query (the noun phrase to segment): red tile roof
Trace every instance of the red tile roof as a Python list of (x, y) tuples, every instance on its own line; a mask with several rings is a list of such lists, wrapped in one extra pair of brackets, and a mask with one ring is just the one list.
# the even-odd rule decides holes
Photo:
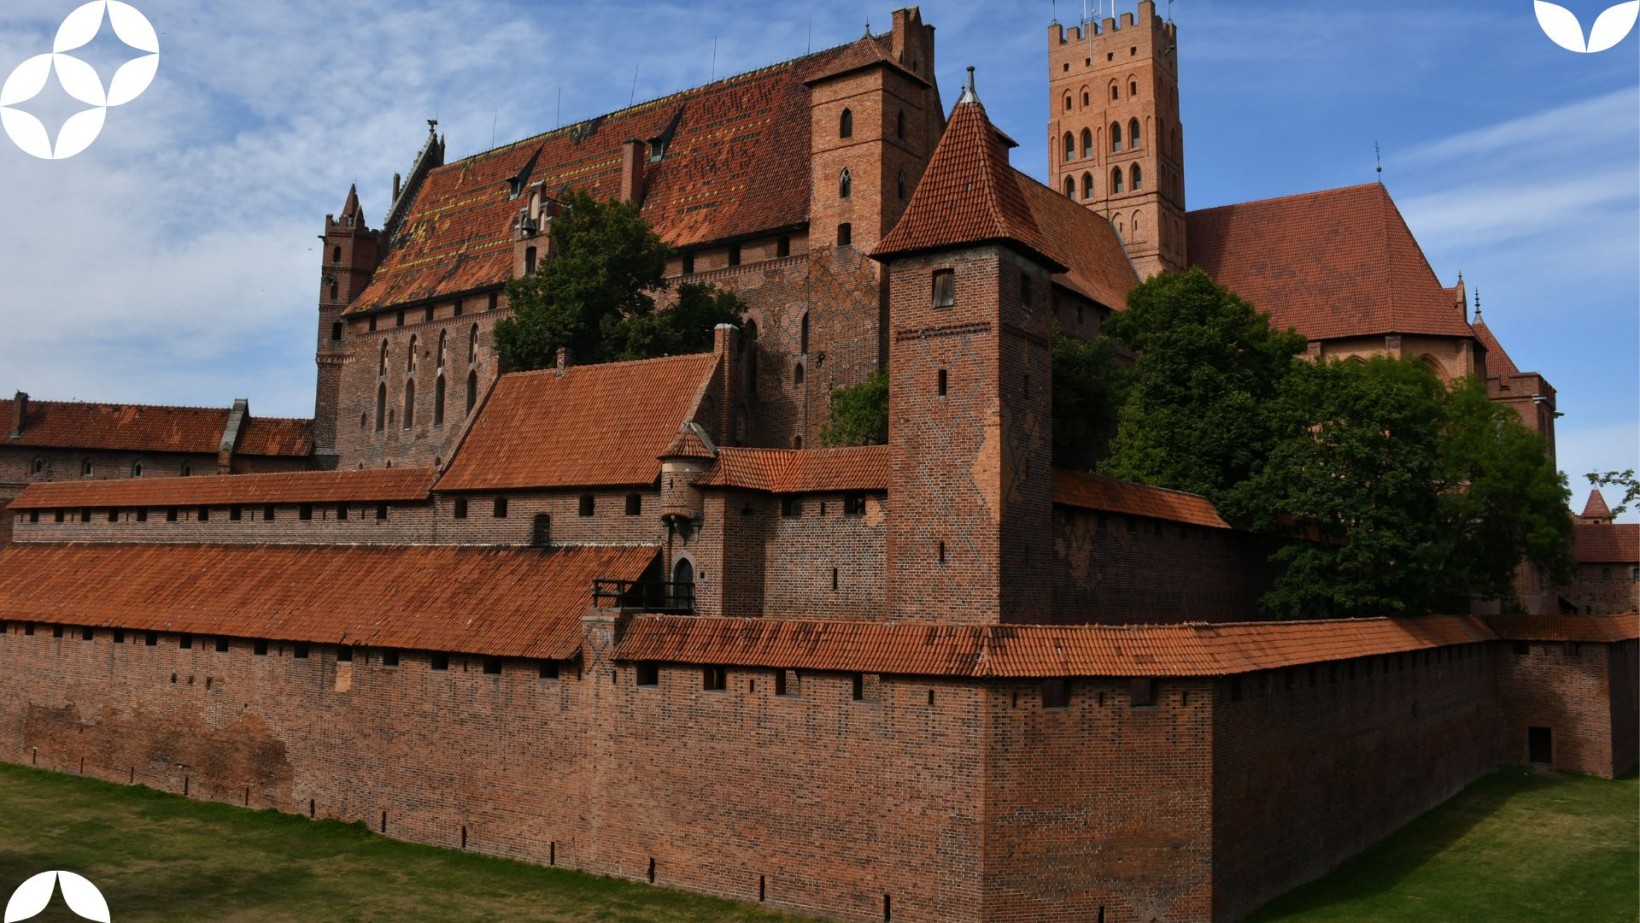
[(1218, 281), (1270, 315), (1275, 327), (1294, 328), (1311, 340), (1397, 333), (1417, 333), (1465, 337), (1472, 336), (1463, 307), (1455, 304), (1449, 289), (1442, 287), (1386, 189), (1378, 183), (1189, 212), (1187, 228), (1190, 260)]
[(1630, 523), (1603, 523), (1597, 524), (1575, 523), (1573, 529), (1572, 555), (1574, 560), (1583, 563), (1640, 564), (1640, 524)]
[(856, 672), (965, 677), (1144, 676), (1221, 676), (1344, 659), (1495, 640), (1495, 635), (1476, 619), (1464, 616), (1295, 622), (1121, 626), (959, 626), (934, 623), (642, 616), (633, 620), (615, 653), (616, 659)]
[(1487, 351), (1486, 362), (1488, 376), (1508, 377), (1520, 374), (1518, 369), (1512, 359), (1488, 328), (1484, 322), (1478, 315), (1471, 326), (1476, 338)]
[(1580, 517), (1586, 519), (1609, 519), (1613, 517), (1611, 511), (1599, 489), (1591, 489)]
[(436, 473), (428, 467), (254, 474), (201, 477), (173, 477), (44, 482), (28, 485), (9, 506), (13, 510), (75, 508), (126, 508), (193, 505), (237, 505), (349, 502), (414, 502), (427, 500)]
[[(20, 439), (8, 439), (15, 408), (15, 399), (0, 399), (0, 446), (16, 446), (138, 452), (156, 452), (217, 455), (231, 411), (227, 408), (182, 407), (155, 405), (91, 403), (29, 399)], [(312, 454), (311, 420), (250, 417), (237, 452), (250, 455), (300, 457)]]
[(561, 375), (554, 369), (502, 375), (436, 486), (437, 491), (454, 491), (646, 485), (659, 475), (659, 457), (674, 437), (681, 421), (692, 420), (719, 362), (713, 353), (568, 368)]
[(1112, 310), (1124, 310), (1128, 293), (1140, 280), (1109, 220), (1016, 170), (1015, 179), (1043, 235), (1049, 253), (1069, 270), (1054, 277), (1054, 281)]
[(234, 453), (238, 455), (292, 457), (311, 456), (313, 448), (312, 420), (303, 419), (251, 417), (244, 421)]
[(684, 459), (688, 458), (711, 459), (716, 457), (715, 449), (711, 446), (709, 438), (697, 423), (685, 422), (679, 425), (678, 433), (671, 443), (659, 454), (660, 459)]
[(717, 464), (696, 486), (732, 487), (779, 493), (812, 493), (887, 490), (892, 456), (888, 445), (796, 450), (725, 447), (719, 450)]
[(1640, 638), (1640, 615), (1631, 612), (1626, 614), (1519, 616), (1490, 616), (1485, 618), (1486, 624), (1504, 640), (1549, 641), (1573, 641), (1610, 643)]
[(545, 659), (569, 659), (580, 649), (581, 621), (589, 606), (594, 578), (637, 579), (654, 559), (655, 548), (583, 547), (550, 550), (448, 546), (258, 546), (19, 544), (0, 549), (0, 619), (334, 644), (347, 644)]
[(878, 35), (605, 115), (433, 169), (425, 178), (371, 284), (349, 308), (349, 313), (498, 286), (512, 278), (512, 228), (524, 199), (510, 200), (507, 180), (524, 174), (526, 186), (543, 181), (549, 196), (574, 186), (606, 200), (620, 193), (624, 141), (655, 139), (673, 131), (661, 163), (645, 163), (641, 213), (664, 240), (679, 248), (807, 223), (810, 203), (811, 118), (806, 80), (863, 51), (856, 46), (884, 44), (889, 37)]
[(1052, 499), (1056, 504), (1093, 510), (1119, 513), (1218, 528), (1230, 528), (1210, 501), (1198, 495), (1119, 480), (1105, 476), (1057, 469), (1053, 472)]

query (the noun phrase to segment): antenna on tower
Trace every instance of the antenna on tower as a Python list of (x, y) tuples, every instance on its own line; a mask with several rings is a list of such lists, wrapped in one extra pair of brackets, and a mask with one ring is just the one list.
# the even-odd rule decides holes
[(1170, 24), (1173, 20), (1172, 11), (1174, 0), (1168, 0), (1167, 5), (1167, 20)]
[(562, 87), (557, 87), (557, 106), (555, 114), (556, 127), (561, 129), (562, 125), (561, 115), (562, 93)]
[(1383, 171), (1381, 155), (1381, 149), (1379, 143), (1375, 141), (1374, 147), (1375, 149), (1375, 159), (1377, 163), (1376, 170), (1378, 177), (1378, 182), (1382, 185), (1382, 177)]
[[(629, 95), (629, 108), (635, 101), (635, 97), (636, 85), (638, 78), (639, 67), (635, 64), (631, 91)], [(714, 67), (715, 65), (715, 57), (714, 59)]]
[(1057, 0), (1051, 0), (1053, 15), (1051, 22), (1054, 24), (1058, 24), (1057, 13)]
[(806, 54), (812, 53), (812, 16), (808, 21)]
[(715, 82), (715, 66), (718, 44), (718, 36), (714, 36), (714, 40), (711, 63), (711, 80)]

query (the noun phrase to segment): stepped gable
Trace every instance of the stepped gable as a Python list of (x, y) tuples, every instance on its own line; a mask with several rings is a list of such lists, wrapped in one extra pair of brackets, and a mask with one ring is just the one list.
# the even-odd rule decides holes
[(1124, 481), (1100, 475), (1057, 469), (1053, 472), (1052, 492), (1054, 504), (1106, 512), (1111, 512), (1223, 529), (1231, 528), (1219, 515), (1211, 502), (1199, 495)]
[(1608, 520), (1612, 518), (1612, 512), (1599, 489), (1595, 488), (1590, 491), (1580, 518), (1591, 520)]
[(1059, 273), (1068, 268), (1053, 256), (1007, 157), (1007, 142), (991, 122), (974, 92), (970, 72), (970, 86), (955, 105), (945, 131), (900, 221), (871, 254), (880, 261), (894, 256), (992, 242), (1011, 242), (1041, 257)]
[(658, 235), (674, 247), (683, 248), (807, 224), (810, 204), (811, 119), (806, 81), (849, 60), (866, 59), (890, 41), (886, 36), (873, 36), (604, 115), (432, 169), (419, 188), (369, 285), (345, 312), (349, 314), (500, 286), (513, 276), (513, 225), (525, 197), (511, 198), (508, 181), (520, 177), (525, 187), (541, 181), (550, 196), (575, 187), (604, 200), (620, 195), (624, 141), (667, 138), (662, 159), (645, 163), (641, 213)]
[(699, 487), (729, 487), (777, 493), (814, 493), (887, 490), (892, 456), (889, 446), (862, 446), (796, 450), (725, 447), (719, 450), (718, 464), (695, 484)]
[(1579, 563), (1602, 564), (1640, 564), (1640, 523), (1577, 523), (1573, 525), (1572, 558)]
[(659, 458), (676, 435), (679, 420), (693, 420), (720, 360), (715, 353), (700, 354), (507, 374), (501, 377), (436, 485), (437, 491), (454, 491), (649, 485), (659, 476)]
[(614, 655), (619, 660), (974, 678), (1089, 676), (1128, 677), (1223, 676), (1359, 657), (1400, 653), (1497, 639), (1482, 621), (1468, 616), (1432, 616), (1416, 618), (1123, 626), (950, 625), (932, 622), (875, 622), (762, 618), (723, 618), (646, 615), (634, 619)]
[(1381, 184), (1364, 185), (1193, 211), (1188, 216), (1189, 261), (1270, 316), (1276, 328), (1294, 328), (1311, 340), (1387, 334), (1426, 334), (1463, 337), (1474, 335), (1462, 310), (1439, 282), (1390, 195)]
[(655, 547), (566, 547), (551, 550), (461, 546), (107, 545), (70, 544), (17, 544), (0, 549), (0, 620), (22, 621), (288, 641), (454, 652), (495, 656), (563, 660), (576, 656), (595, 578), (637, 580), (655, 559)]
[(171, 477), (41, 482), (28, 485), (10, 505), (11, 510), (83, 508), (129, 508), (198, 505), (239, 505), (356, 502), (414, 502), (427, 500), (436, 473), (431, 468), (395, 468), (389, 469), (322, 471), (190, 477)]

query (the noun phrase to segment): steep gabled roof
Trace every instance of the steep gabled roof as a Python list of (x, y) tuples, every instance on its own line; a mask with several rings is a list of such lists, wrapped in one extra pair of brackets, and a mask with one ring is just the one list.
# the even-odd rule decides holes
[[(31, 398), (28, 402), (20, 438), (8, 439), (15, 401), (0, 398), (0, 446), (16, 446), (138, 452), (154, 452), (217, 455), (231, 411), (227, 408), (187, 407), (36, 400)], [(311, 419), (249, 418), (236, 453), (297, 458), (312, 454)]]
[(697, 482), (697, 486), (730, 487), (778, 493), (818, 493), (860, 491), (882, 491), (887, 490), (892, 456), (889, 445), (829, 448), (799, 450), (726, 447), (719, 450), (717, 465)]
[(435, 474), (431, 468), (395, 468), (389, 469), (321, 471), (194, 477), (162, 477), (44, 482), (28, 485), (10, 505), (11, 510), (81, 508), (127, 508), (200, 505), (239, 505), (351, 502), (411, 502), (427, 500)]
[(1640, 564), (1640, 524), (1630, 523), (1575, 523), (1573, 529), (1572, 558), (1579, 563), (1602, 564)]
[(1580, 517), (1586, 519), (1596, 519), (1607, 520), (1612, 518), (1612, 513), (1601, 492), (1598, 488), (1593, 488), (1590, 492)]
[(1377, 183), (1189, 212), (1187, 225), (1190, 261), (1270, 316), (1277, 328), (1292, 327), (1311, 340), (1400, 333), (1471, 337), (1463, 310), (1440, 283), (1386, 189)]
[(1471, 325), (1476, 338), (1487, 351), (1486, 363), (1488, 376), (1510, 377), (1520, 374), (1519, 369), (1479, 315), (1478, 313)]
[(502, 375), (434, 489), (454, 491), (646, 485), (659, 476), (659, 457), (675, 437), (679, 421), (692, 420), (719, 361), (714, 353), (594, 365)]
[(615, 651), (616, 659), (776, 668), (984, 678), (1087, 676), (1132, 677), (1210, 677), (1494, 640), (1496, 636), (1478, 619), (1465, 616), (1287, 622), (1113, 626), (950, 625), (933, 622), (890, 623), (832, 620), (642, 616), (635, 619)]
[(1199, 495), (1124, 481), (1100, 475), (1057, 469), (1053, 471), (1052, 498), (1055, 504), (1105, 512), (1111, 512), (1216, 528), (1230, 528), (1210, 501)]
[(550, 550), (461, 546), (109, 545), (23, 543), (0, 548), (0, 619), (101, 627), (561, 660), (575, 657), (582, 640), (581, 618), (590, 606), (592, 581), (599, 578), (637, 580), (656, 558), (654, 547), (573, 547)]
[(525, 198), (511, 199), (507, 181), (521, 177), (525, 186), (541, 182), (550, 196), (574, 186), (604, 200), (620, 194), (624, 141), (668, 138), (662, 160), (645, 164), (640, 213), (671, 246), (683, 248), (809, 222), (811, 118), (806, 81), (844, 61), (876, 54), (869, 46), (886, 46), (889, 36), (872, 36), (558, 129), (433, 169), (421, 184), (369, 286), (348, 309), (350, 313), (499, 286), (512, 278), (512, 227)]
[(991, 242), (1010, 242), (1040, 256), (1059, 272), (1067, 268), (1053, 256), (1014, 170), (1008, 162), (1007, 145), (990, 121), (971, 86), (956, 105), (942, 137), (900, 221), (871, 254), (880, 260), (899, 255)]

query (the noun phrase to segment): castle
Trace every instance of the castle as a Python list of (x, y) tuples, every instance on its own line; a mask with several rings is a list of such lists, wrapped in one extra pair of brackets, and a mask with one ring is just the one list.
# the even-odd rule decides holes
[[(1049, 29), (1049, 184), (1017, 171), (971, 77), (948, 111), (935, 81), (933, 30), (914, 8), (895, 12), (892, 30), (448, 163), (432, 133), (374, 229), (353, 192), (325, 224), (318, 299), (316, 408), (311, 424), (229, 412), (12, 401), (0, 479), (14, 489), (0, 576), (0, 757), (209, 799), (364, 822), (385, 835), (670, 885), (848, 920), (1230, 921), (1337, 864), (1497, 766), (1538, 764), (1612, 777), (1637, 762), (1637, 616), (1556, 613), (1555, 590), (1527, 581), (1538, 615), (1251, 622), (1269, 577), (1268, 546), (1227, 524), (1203, 497), (1052, 468), (1049, 339), (1054, 329), (1091, 337), (1142, 277), (1196, 265), (1306, 336), (1315, 359), (1383, 353), (1419, 358), (1445, 378), (1475, 374), (1552, 442), (1555, 392), (1539, 374), (1518, 372), (1456, 285), (1439, 282), (1383, 186), (1372, 185), (1193, 212), (1185, 209), (1177, 29), (1144, 0), (1133, 15)], [(699, 355), (503, 374), (492, 341), (508, 282), (553, 258), (549, 230), (567, 186), (633, 202), (676, 251), (669, 274), (737, 291), (752, 311)], [(831, 391), (888, 369), (891, 431), (885, 446), (817, 449)]]

